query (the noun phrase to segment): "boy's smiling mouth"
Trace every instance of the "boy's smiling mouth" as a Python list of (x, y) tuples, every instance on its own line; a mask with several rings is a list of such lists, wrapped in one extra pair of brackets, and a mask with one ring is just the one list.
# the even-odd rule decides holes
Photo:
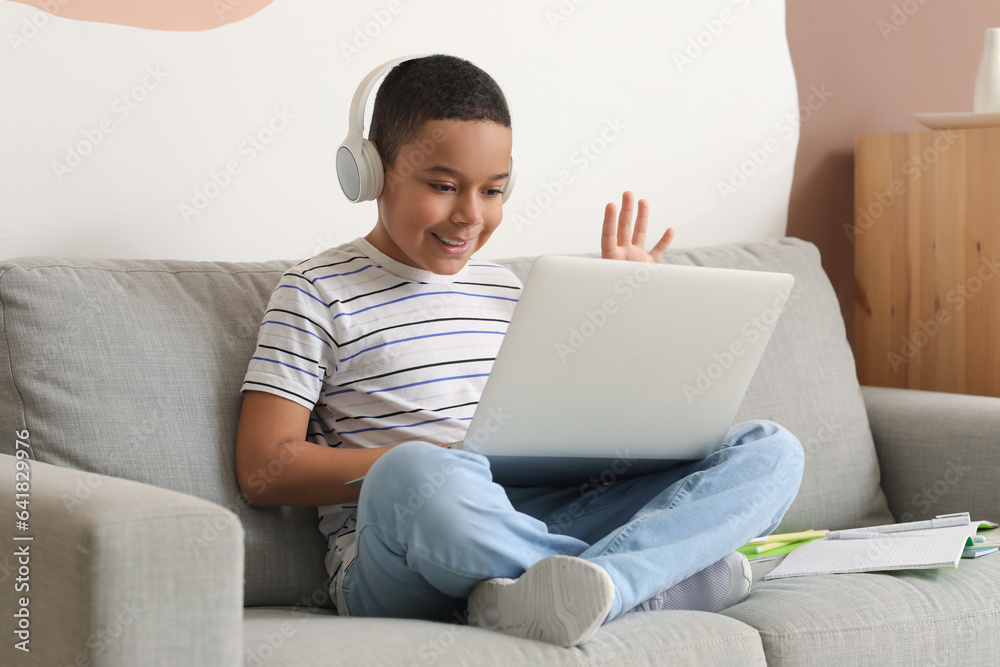
[(448, 237), (432, 232), (430, 233), (441, 243), (447, 252), (458, 253), (463, 252), (468, 249), (472, 239), (464, 239)]

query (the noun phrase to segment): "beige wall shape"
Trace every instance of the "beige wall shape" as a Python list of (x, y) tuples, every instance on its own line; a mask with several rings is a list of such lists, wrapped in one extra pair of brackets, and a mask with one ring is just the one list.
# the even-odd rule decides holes
[(148, 29), (178, 31), (199, 31), (212, 29), (247, 18), (270, 4), (272, 0), (171, 0), (167, 2), (155, 0), (11, 0), (35, 7), (56, 16), (68, 19), (116, 24)]

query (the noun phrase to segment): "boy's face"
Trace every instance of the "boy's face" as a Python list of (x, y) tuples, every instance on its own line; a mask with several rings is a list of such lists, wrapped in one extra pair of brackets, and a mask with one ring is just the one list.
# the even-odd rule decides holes
[(508, 173), (513, 138), (510, 129), (489, 121), (436, 120), (425, 123), (417, 140), (401, 147), (392, 166), (385, 165), (385, 186), (378, 200), (379, 217), (375, 227), (365, 238), (381, 251), (402, 263), (439, 274), (450, 275), (460, 271), (473, 253), (483, 246), (502, 219), (502, 188)]

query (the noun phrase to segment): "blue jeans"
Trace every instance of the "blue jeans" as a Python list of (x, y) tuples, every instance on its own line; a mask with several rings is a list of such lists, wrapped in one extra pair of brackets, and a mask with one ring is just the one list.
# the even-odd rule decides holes
[(479, 454), (417, 442), (400, 444), (377, 460), (368, 473), (359, 499), (357, 521), (357, 558), (344, 574), (343, 593), (351, 616), (402, 617), (441, 620), (461, 620), (469, 592), (476, 583), (494, 577), (516, 578), (539, 559), (558, 554), (580, 557), (604, 567), (617, 587), (609, 620), (718, 561), (752, 538), (773, 532), (795, 496), (801, 480), (804, 458), (800, 442), (784, 428), (769, 421), (749, 421), (732, 426), (721, 449), (700, 461), (677, 465), (663, 471), (619, 480), (612, 465), (599, 486), (526, 488), (504, 487), (492, 482), (487, 459)]

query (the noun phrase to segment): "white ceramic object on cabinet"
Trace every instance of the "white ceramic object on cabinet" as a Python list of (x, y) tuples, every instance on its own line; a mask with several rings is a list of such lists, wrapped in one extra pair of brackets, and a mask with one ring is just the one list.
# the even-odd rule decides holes
[(985, 32), (983, 50), (975, 83), (973, 112), (977, 114), (988, 114), (1000, 112), (1000, 28), (987, 28)]
[(1000, 113), (945, 112), (935, 113), (914, 113), (913, 115), (916, 120), (927, 127), (934, 130), (951, 129), (966, 129), (1000, 127)]

